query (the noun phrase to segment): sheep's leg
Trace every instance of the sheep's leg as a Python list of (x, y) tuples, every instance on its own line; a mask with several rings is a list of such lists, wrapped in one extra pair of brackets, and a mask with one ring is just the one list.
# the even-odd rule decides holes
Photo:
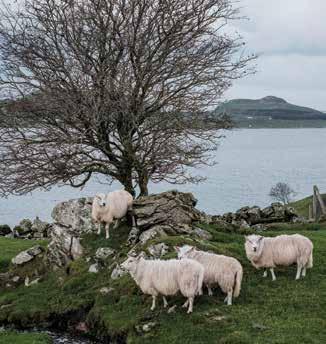
[(106, 233), (106, 239), (109, 239), (110, 235), (109, 236), (110, 223), (107, 223), (105, 227)]
[(267, 269), (264, 269), (263, 277), (266, 278), (268, 274), (268, 273)]
[(306, 267), (303, 267), (302, 272), (302, 277), (305, 277), (306, 275)]
[(302, 266), (298, 264), (297, 267), (296, 279), (295, 277), (296, 280), (300, 279), (301, 272), (302, 268)]
[(189, 301), (189, 299), (187, 299), (187, 300), (182, 306), (182, 308), (184, 308), (188, 307)]
[(227, 304), (228, 306), (232, 305), (232, 300), (233, 290), (229, 290), (231, 291), (228, 291), (227, 296)]
[(207, 286), (208, 291), (208, 295), (211, 296), (213, 295), (213, 292), (211, 288), (209, 287), (211, 286)]
[(101, 233), (101, 228), (102, 224), (100, 222), (98, 225), (98, 229), (97, 234), (100, 235)]
[(114, 228), (112, 229), (117, 229), (119, 227), (120, 223), (119, 219), (118, 218), (115, 222)]
[(166, 296), (163, 296), (164, 308), (168, 307), (168, 303), (165, 297)]
[(193, 297), (189, 297), (188, 299), (189, 303), (189, 306), (187, 312), (188, 314), (193, 312), (193, 305), (194, 299)]
[(275, 272), (274, 274), (274, 270), (272, 267), (270, 270), (272, 276), (272, 280), (275, 281), (276, 279)]
[(156, 305), (156, 300), (157, 296), (153, 295), (152, 296), (152, 302), (151, 311), (153, 311), (155, 309)]

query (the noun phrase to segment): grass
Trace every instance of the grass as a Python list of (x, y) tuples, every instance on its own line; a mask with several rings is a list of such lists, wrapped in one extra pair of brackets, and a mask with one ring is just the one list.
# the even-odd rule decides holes
[[(189, 343), (228, 343), (283, 344), (326, 343), (326, 255), (324, 254), (326, 245), (326, 226), (321, 224), (313, 225), (289, 225), (279, 224), (272, 227), (266, 235), (275, 235), (297, 231), (310, 238), (314, 244), (314, 267), (303, 280), (295, 281), (295, 267), (276, 269), (277, 281), (262, 278), (262, 271), (255, 270), (247, 260), (243, 247), (244, 239), (242, 234), (221, 232), (215, 227), (202, 225), (213, 234), (212, 240), (207, 241), (188, 236), (170, 236), (163, 239), (154, 239), (149, 244), (164, 241), (172, 248), (165, 258), (175, 257), (172, 247), (176, 244), (194, 244), (203, 249), (234, 256), (240, 260), (244, 268), (244, 276), (241, 294), (232, 307), (224, 306), (222, 293), (216, 289), (214, 297), (203, 296), (196, 299), (193, 314), (187, 315), (181, 307), (184, 300), (181, 296), (169, 297), (170, 306), (177, 304), (176, 313), (169, 314), (163, 309), (161, 299), (158, 307), (154, 312), (150, 311), (150, 296), (143, 295), (129, 275), (113, 281), (109, 278), (114, 261), (108, 261), (107, 267), (98, 274), (87, 273), (89, 263), (84, 260), (75, 261), (71, 266), (69, 276), (62, 271), (50, 274), (44, 281), (32, 287), (28, 288), (22, 286), (14, 290), (0, 293), (0, 323), (12, 323), (29, 326), (49, 323), (53, 317), (65, 319), (65, 314), (86, 308), (85, 316), (94, 333), (105, 335), (109, 334), (113, 342), (168, 344), (184, 342)], [(128, 249), (122, 245), (120, 234), (112, 232), (111, 241), (89, 235), (83, 239), (89, 253), (94, 253), (97, 247), (109, 245), (117, 249), (122, 248), (121, 255), (117, 260), (123, 260)], [(140, 335), (135, 328), (149, 322), (155, 322), (156, 326), (148, 333)], [(104, 286), (114, 289), (107, 295), (101, 295), (98, 290)], [(122, 237), (127, 233), (122, 230)]]
[[(298, 213), (298, 214), (307, 218), (309, 217), (309, 205), (313, 203), (312, 202), (313, 197), (311, 196), (305, 198), (291, 203), (290, 206), (292, 206)], [(326, 202), (326, 194), (323, 194), (322, 197), (325, 202)]]
[(26, 250), (36, 245), (41, 245), (45, 247), (47, 242), (43, 240), (43, 241), (24, 240), (12, 239), (1, 237), (0, 238), (0, 273), (5, 271), (9, 266), (12, 258), (16, 256), (19, 253), (24, 250)]
[(0, 332), (0, 344), (50, 344), (51, 342), (50, 338), (49, 336), (45, 334), (31, 333), (19, 333), (12, 331), (3, 331), (5, 332)]

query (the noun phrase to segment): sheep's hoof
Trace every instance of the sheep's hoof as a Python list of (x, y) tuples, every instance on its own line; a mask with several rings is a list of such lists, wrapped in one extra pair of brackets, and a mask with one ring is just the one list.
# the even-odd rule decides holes
[(192, 312), (192, 310), (188, 310), (187, 313), (187, 314), (191, 314)]

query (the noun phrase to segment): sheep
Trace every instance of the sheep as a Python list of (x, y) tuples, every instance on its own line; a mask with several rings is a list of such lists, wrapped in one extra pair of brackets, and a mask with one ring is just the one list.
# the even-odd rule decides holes
[(194, 246), (185, 245), (182, 247), (175, 247), (179, 259), (189, 258), (197, 261), (203, 265), (205, 270), (204, 279), (203, 283), (207, 286), (209, 295), (213, 295), (211, 287), (214, 285), (218, 284), (222, 290), (227, 296), (224, 301), (228, 305), (232, 305), (232, 297), (238, 297), (240, 293), (242, 279), (243, 273), (243, 269), (239, 261), (232, 257), (205, 252), (197, 250)]
[(295, 263), (297, 264), (296, 280), (300, 279), (301, 273), (302, 271), (302, 277), (306, 277), (306, 268), (313, 268), (313, 243), (307, 238), (299, 234), (294, 234), (292, 235), (281, 235), (274, 237), (265, 237), (258, 235), (250, 235), (245, 237), (245, 249), (247, 257), (255, 268), (265, 268), (263, 277), (267, 277), (267, 268), (269, 268), (271, 273), (272, 279), (273, 281), (277, 280), (273, 269), (277, 266), (289, 266)]
[[(126, 215), (128, 211), (132, 211), (133, 207), (133, 199), (132, 195), (128, 192), (124, 190), (117, 190), (119, 191), (114, 191), (107, 194), (98, 194), (94, 197), (92, 207), (92, 218), (94, 222), (98, 224), (98, 235), (102, 234), (101, 233), (101, 225), (105, 224), (106, 235), (106, 239), (109, 239), (109, 231), (111, 223), (116, 220), (115, 224), (114, 229), (118, 227), (119, 223), (118, 221)], [(132, 226), (135, 227), (136, 226), (135, 221), (133, 214), (132, 215)]]
[(202, 293), (202, 286), (204, 274), (204, 267), (197, 262), (189, 259), (181, 260), (172, 259), (168, 260), (147, 260), (142, 257), (129, 257), (125, 262), (120, 265), (122, 269), (129, 272), (131, 276), (142, 291), (144, 293), (152, 296), (152, 303), (151, 310), (154, 310), (156, 306), (156, 300), (159, 295), (163, 295), (164, 307), (168, 306), (165, 296), (174, 295), (179, 291), (188, 299), (183, 306), (184, 308), (188, 306), (187, 314), (191, 313), (193, 310), (193, 304), (195, 296)]

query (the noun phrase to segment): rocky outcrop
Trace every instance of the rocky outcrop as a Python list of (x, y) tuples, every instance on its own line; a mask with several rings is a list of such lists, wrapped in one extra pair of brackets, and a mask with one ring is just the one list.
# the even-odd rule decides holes
[[(201, 214), (195, 207), (197, 201), (191, 193), (183, 193), (175, 191), (171, 191), (139, 198), (134, 202), (134, 214), (136, 218), (137, 225), (137, 229), (130, 232), (129, 242), (134, 244), (139, 241), (143, 244), (154, 237), (182, 233), (188, 234), (193, 232), (192, 224), (196, 221), (200, 220)], [(92, 198), (80, 198), (82, 199), (72, 200), (58, 204), (54, 209), (52, 213), (54, 223), (50, 232), (51, 241), (49, 245), (48, 255), (50, 260), (57, 266), (64, 266), (71, 260), (75, 259), (83, 255), (83, 248), (80, 239), (82, 234), (96, 231), (97, 229), (93, 223), (91, 218)], [(98, 252), (99, 255), (108, 253), (109, 252)]]
[(212, 216), (210, 219), (210, 223), (214, 223), (218, 225), (223, 224), (232, 224), (232, 225), (244, 228), (266, 228), (262, 226), (257, 226), (269, 223), (282, 222), (297, 222), (300, 218), (293, 208), (284, 205), (280, 203), (272, 203), (271, 205), (263, 209), (259, 208), (258, 206), (248, 207), (244, 207), (240, 209), (234, 213), (226, 213), (220, 216)]
[(137, 226), (140, 232), (139, 241), (143, 244), (149, 240), (157, 236), (171, 235), (179, 233), (188, 234), (193, 232), (192, 226), (194, 222), (201, 220), (201, 213), (195, 208), (197, 201), (191, 193), (184, 193), (176, 191), (169, 191), (160, 194), (156, 194), (140, 198), (135, 201), (134, 207), (134, 211), (137, 221)]

